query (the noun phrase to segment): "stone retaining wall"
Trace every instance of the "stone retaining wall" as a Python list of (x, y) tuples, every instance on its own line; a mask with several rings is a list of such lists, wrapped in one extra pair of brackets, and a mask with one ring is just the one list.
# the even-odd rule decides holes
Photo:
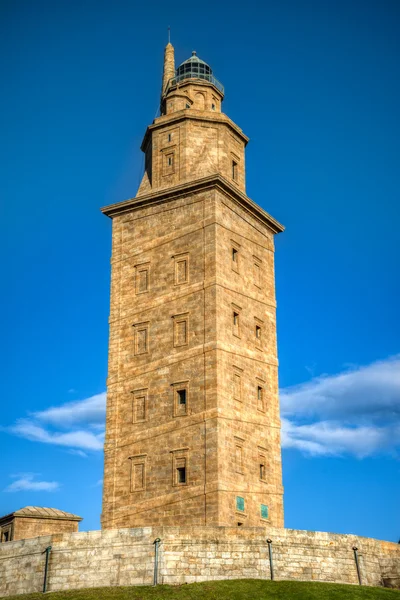
[(400, 581), (400, 544), (347, 535), (272, 528), (180, 527), (141, 528), (95, 531), (54, 535), (0, 544), (0, 596), (42, 591), (46, 548), (51, 545), (47, 591), (118, 585), (153, 585), (155, 547), (153, 541), (160, 537), (158, 571), (158, 582), (171, 584), (218, 579), (236, 579), (247, 578), (267, 579), (271, 577), (267, 538), (273, 540), (271, 544), (275, 579), (310, 580), (359, 584), (353, 548), (358, 548), (362, 584), (376, 586)]

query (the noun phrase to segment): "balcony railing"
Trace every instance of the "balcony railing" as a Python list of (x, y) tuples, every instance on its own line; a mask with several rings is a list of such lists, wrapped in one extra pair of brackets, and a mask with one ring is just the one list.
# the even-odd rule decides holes
[(164, 94), (167, 94), (170, 88), (185, 80), (192, 79), (199, 79), (207, 81), (214, 85), (223, 95), (224, 93), (224, 87), (213, 75), (204, 73), (188, 72), (170, 79), (167, 84)]

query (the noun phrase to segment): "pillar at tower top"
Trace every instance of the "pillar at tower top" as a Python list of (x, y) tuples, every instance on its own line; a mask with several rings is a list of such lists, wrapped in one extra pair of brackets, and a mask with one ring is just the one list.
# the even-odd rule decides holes
[(175, 77), (175, 67), (174, 48), (169, 41), (165, 48), (164, 55), (164, 63), (163, 72), (162, 89), (161, 96), (163, 96), (165, 92), (169, 80)]

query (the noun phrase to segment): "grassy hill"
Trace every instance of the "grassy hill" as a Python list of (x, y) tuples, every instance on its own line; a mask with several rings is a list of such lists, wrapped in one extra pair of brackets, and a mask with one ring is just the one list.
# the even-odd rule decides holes
[[(235, 581), (215, 581), (177, 586), (135, 587), (119, 587), (88, 589), (65, 592), (55, 592), (46, 594), (45, 600), (193, 600), (319, 600), (400, 600), (400, 591), (386, 589), (334, 584), (286, 581), (276, 582), (260, 580), (237, 580)], [(44, 596), (40, 593), (9, 597), (9, 600), (43, 600)]]

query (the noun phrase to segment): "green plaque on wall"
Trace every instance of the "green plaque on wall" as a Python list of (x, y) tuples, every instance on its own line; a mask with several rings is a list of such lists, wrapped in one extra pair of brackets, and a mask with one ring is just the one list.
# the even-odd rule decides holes
[(263, 504), (261, 504), (261, 518), (266, 519), (268, 519), (268, 506)]
[(245, 506), (245, 502), (243, 497), (237, 496), (236, 499), (236, 510), (240, 511), (244, 511)]

